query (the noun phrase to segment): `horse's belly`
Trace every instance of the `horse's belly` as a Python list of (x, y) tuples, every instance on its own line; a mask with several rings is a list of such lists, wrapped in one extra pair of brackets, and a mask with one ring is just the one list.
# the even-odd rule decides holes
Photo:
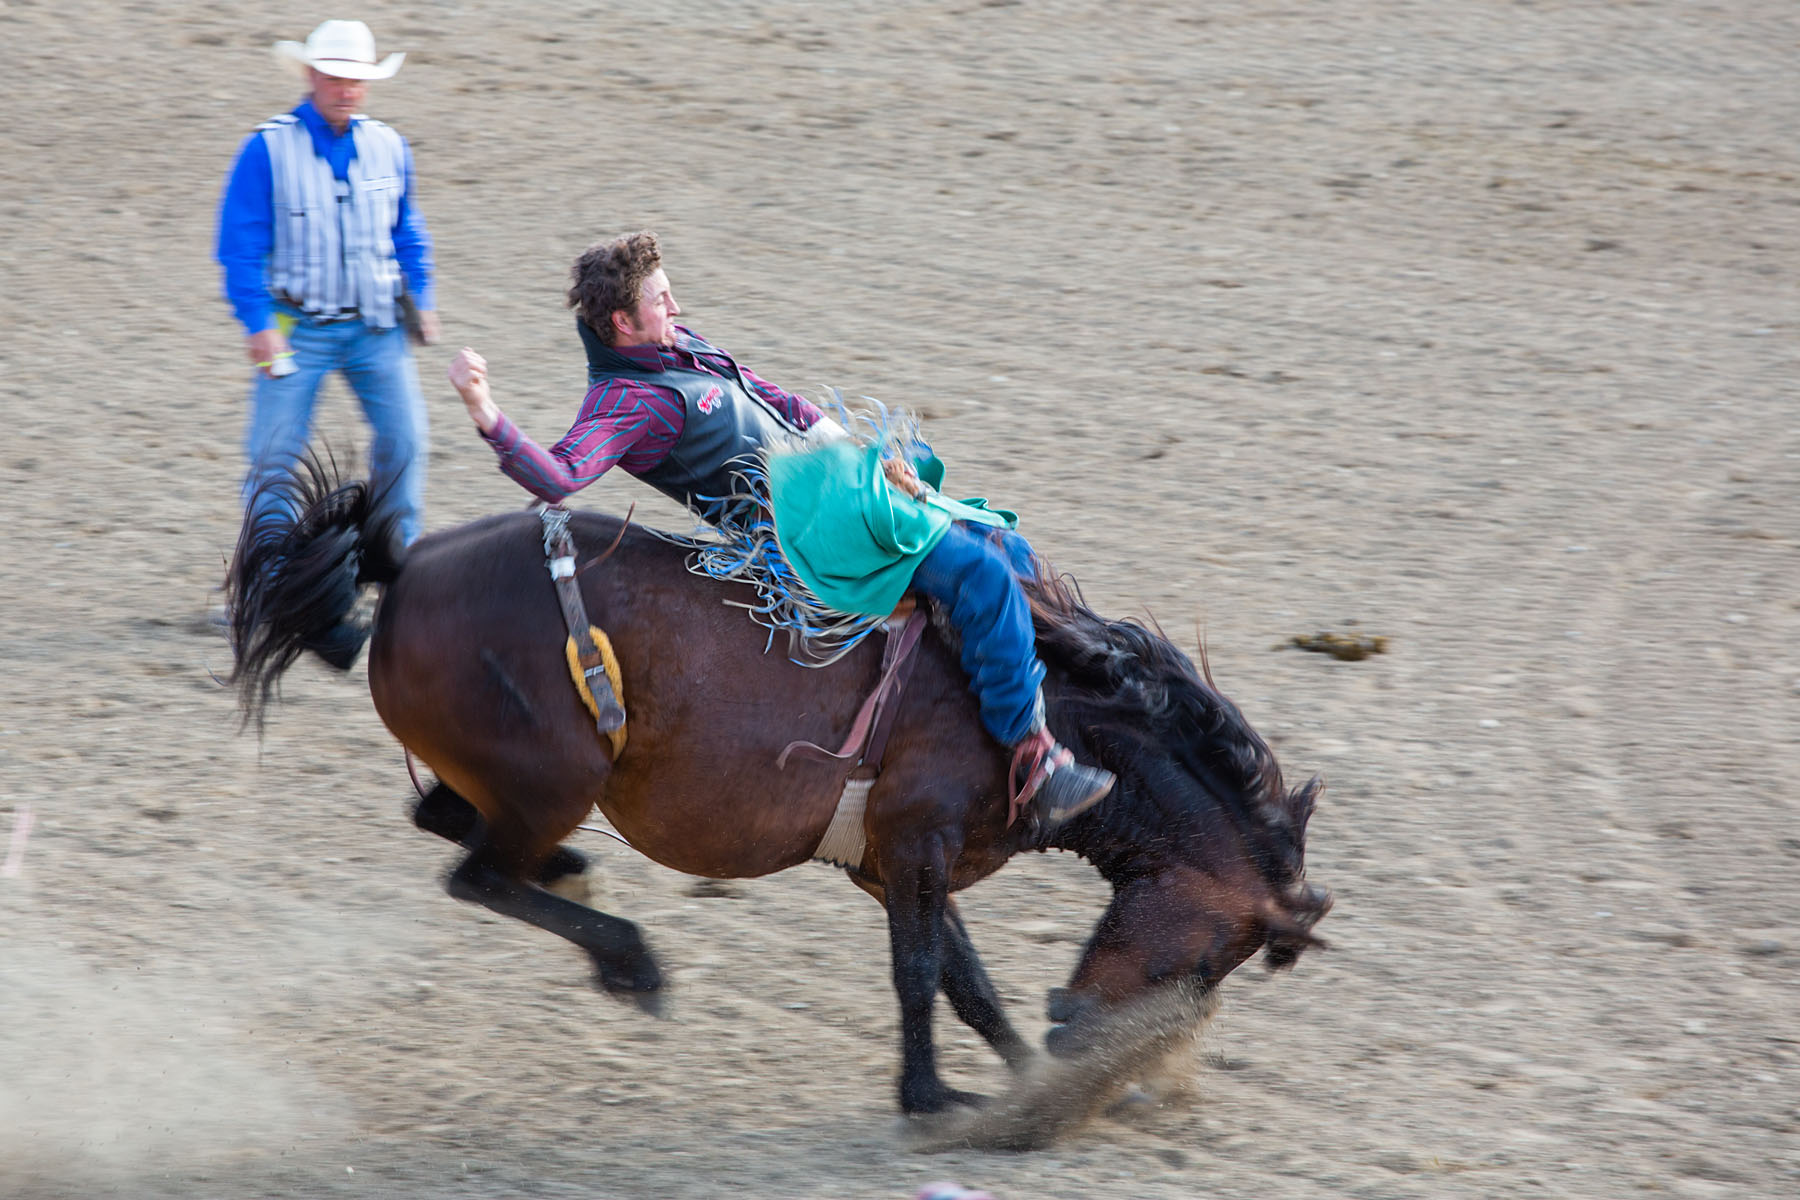
[(635, 754), (629, 744), (607, 783), (599, 807), (622, 836), (638, 851), (670, 868), (692, 874), (724, 878), (761, 876), (785, 869), (810, 859), (832, 818), (842, 785), (816, 764), (790, 764), (786, 771), (710, 760), (706, 755)]

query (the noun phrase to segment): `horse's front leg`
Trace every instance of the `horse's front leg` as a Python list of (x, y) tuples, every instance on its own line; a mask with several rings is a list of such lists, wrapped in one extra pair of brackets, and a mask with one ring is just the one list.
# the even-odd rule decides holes
[(893, 979), (901, 1010), (902, 1070), (899, 1088), (901, 1109), (908, 1114), (940, 1112), (954, 1104), (978, 1104), (982, 1097), (948, 1088), (938, 1074), (932, 1032), (933, 1009), (945, 958), (950, 857), (941, 833), (930, 833), (884, 856), (885, 893), (893, 962)]
[[(1022, 1069), (1036, 1057), (1029, 1043), (1017, 1033), (1006, 1016), (999, 997), (969, 936), (955, 900), (946, 899), (939, 986), (961, 1020), (984, 1038), (1013, 1070)], [(850, 880), (885, 907), (887, 902), (884, 889), (873, 881), (853, 875)]]
[(943, 915), (944, 940), (941, 985), (944, 993), (959, 1018), (986, 1041), (1012, 1069), (1020, 1070), (1036, 1056), (1029, 1043), (1012, 1027), (1001, 1005), (1000, 999), (970, 938), (954, 899), (946, 899)]

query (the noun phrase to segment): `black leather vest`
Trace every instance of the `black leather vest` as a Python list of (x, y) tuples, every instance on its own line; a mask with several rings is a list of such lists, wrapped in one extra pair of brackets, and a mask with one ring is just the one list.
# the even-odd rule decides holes
[(661, 463), (637, 477), (713, 522), (734, 488), (731, 476), (756, 459), (764, 448), (785, 448), (803, 437), (803, 431), (792, 424), (749, 386), (731, 357), (693, 334), (682, 334), (678, 347), (696, 355), (707, 356), (729, 372), (728, 378), (686, 369), (646, 370), (603, 343), (585, 321), (577, 321), (587, 355), (589, 389), (608, 379), (630, 380), (673, 390), (681, 395), (684, 408), (684, 431)]

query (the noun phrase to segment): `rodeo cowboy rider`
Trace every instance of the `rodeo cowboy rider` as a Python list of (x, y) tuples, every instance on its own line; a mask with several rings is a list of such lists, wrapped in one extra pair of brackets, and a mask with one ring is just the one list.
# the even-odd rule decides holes
[(1000, 514), (946, 499), (921, 481), (911, 465), (857, 445), (806, 399), (766, 382), (681, 324), (654, 233), (640, 232), (589, 247), (574, 264), (568, 299), (589, 358), (589, 390), (571, 429), (547, 451), (518, 428), (493, 402), (485, 358), (462, 348), (447, 373), (504, 473), (546, 502), (559, 503), (617, 465), (712, 521), (721, 514), (706, 500), (732, 494), (732, 473), (745, 454), (765, 451), (778, 542), (790, 563), (819, 599), (842, 612), (884, 616), (910, 587), (938, 602), (962, 638), (962, 660), (988, 732), (1029, 762), (1030, 807), (1045, 832), (1099, 802), (1115, 783), (1111, 773), (1076, 762), (1045, 726), (1040, 685), (1045, 669), (1037, 658), (1029, 606), (1015, 571), (1032, 569), (1031, 549)]

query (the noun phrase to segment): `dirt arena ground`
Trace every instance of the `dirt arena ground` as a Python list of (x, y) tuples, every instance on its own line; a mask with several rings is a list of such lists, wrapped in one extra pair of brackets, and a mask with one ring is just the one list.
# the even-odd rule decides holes
[[(1800, 1192), (1800, 828), (1800, 434), (1795, 393), (1800, 325), (1800, 11), (1789, 1), (1344, 0), (1341, 4), (1013, 2), (375, 3), (336, 12), (161, 0), (73, 11), (48, 0), (4, 0), (0, 36), (16, 61), (0, 138), (0, 417), (0, 1005), (0, 1193), (12, 1197), (902, 1197), (938, 1177), (1026, 1197), (1790, 1196)], [(436, 528), (521, 504), (442, 379), (457, 344), (488, 355), (501, 403), (540, 437), (558, 435), (580, 399), (583, 362), (559, 298), (568, 260), (598, 235), (654, 226), (693, 324), (776, 380), (915, 406), (962, 490), (1001, 498), (1106, 612), (1151, 612), (1186, 644), (1203, 621), (1215, 675), (1273, 742), (1291, 779), (1327, 774), (1308, 865), (1339, 902), (1321, 929), (1336, 945), (1285, 976), (1238, 972), (1177, 1096), (1120, 1111), (1040, 1154), (914, 1153), (895, 1110), (896, 1020), (881, 913), (826, 867), (708, 890), (591, 835), (608, 908), (641, 921), (673, 977), (668, 1018), (652, 1020), (592, 992), (575, 951), (442, 895), (450, 851), (403, 819), (411, 786), (362, 684), (303, 663), (261, 742), (237, 734), (226, 647), (204, 621), (234, 536), (246, 370), (210, 255), (218, 186), (244, 133), (298, 95), (266, 50), (329, 15), (362, 16), (408, 64), (369, 104), (412, 139), (439, 264), (447, 344), (420, 355), (433, 415), (429, 521)], [(976, 939), (1021, 1025), (1035, 1035), (1104, 898), (1085, 864), (1057, 854), (1020, 860), (964, 898)], [(946, 1074), (961, 1087), (1002, 1088), (999, 1063), (945, 1015)], [(1388, 636), (1388, 654), (1354, 663), (1277, 647), (1321, 628)], [(584, 500), (675, 522), (624, 477)], [(353, 405), (334, 385), (320, 425), (341, 446), (363, 437)]]

